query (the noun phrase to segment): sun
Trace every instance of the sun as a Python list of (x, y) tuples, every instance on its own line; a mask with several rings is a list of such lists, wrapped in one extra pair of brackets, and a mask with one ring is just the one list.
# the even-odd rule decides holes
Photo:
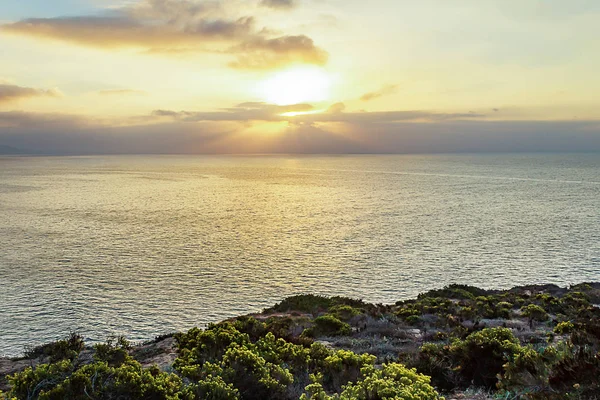
[(319, 68), (299, 67), (280, 72), (260, 83), (259, 88), (260, 94), (266, 102), (279, 105), (289, 105), (307, 102), (318, 102), (327, 100), (329, 97), (332, 80), (328, 73)]

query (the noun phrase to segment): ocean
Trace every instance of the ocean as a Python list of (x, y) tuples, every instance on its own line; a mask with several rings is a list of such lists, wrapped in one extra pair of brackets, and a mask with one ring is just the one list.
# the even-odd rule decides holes
[(18, 355), (26, 348), (62, 337), (77, 330), (90, 342), (101, 341), (112, 335), (125, 335), (132, 341), (148, 340), (159, 334), (183, 330), (242, 314), (261, 311), (288, 296), (303, 293), (348, 296), (378, 303), (392, 303), (454, 282), (498, 289), (533, 283), (569, 284), (600, 280), (600, 154), (463, 154), (457, 155), (247, 156), (164, 156), (0, 157), (0, 355)]

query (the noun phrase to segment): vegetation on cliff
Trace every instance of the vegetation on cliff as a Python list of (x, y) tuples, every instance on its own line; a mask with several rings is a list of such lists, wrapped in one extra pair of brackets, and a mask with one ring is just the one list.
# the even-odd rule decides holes
[(286, 400), (381, 399), (499, 398), (508, 399), (600, 399), (600, 307), (600, 284), (581, 284), (565, 289), (552, 285), (521, 287), (503, 291), (490, 291), (463, 285), (455, 285), (421, 294), (417, 299), (399, 302), (393, 305), (375, 305), (348, 298), (305, 295), (291, 297), (260, 314), (239, 317), (201, 329), (165, 336), (135, 347), (122, 338), (113, 339), (88, 349), (78, 335), (31, 350), (20, 360), (0, 360), (0, 371), (11, 372), (0, 385), (5, 392), (0, 398), (17, 399), (278, 399)]

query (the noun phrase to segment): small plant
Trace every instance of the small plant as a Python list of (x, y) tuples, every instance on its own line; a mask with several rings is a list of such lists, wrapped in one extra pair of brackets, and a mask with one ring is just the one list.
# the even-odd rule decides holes
[(184, 394), (183, 382), (178, 376), (162, 372), (156, 368), (143, 369), (140, 364), (131, 359), (119, 366), (110, 366), (105, 362), (97, 362), (77, 368), (69, 361), (64, 360), (57, 363), (40, 365), (34, 369), (29, 368), (22, 372), (10, 377), (11, 390), (8, 394), (8, 399), (27, 400), (49, 400), (70, 399), (74, 400), (97, 399), (149, 399), (164, 400), (177, 399), (178, 394)]
[(351, 306), (343, 304), (344, 305), (338, 305), (334, 306), (329, 309), (329, 313), (333, 315), (337, 318), (343, 321), (347, 321), (356, 316), (361, 314), (361, 311)]
[(430, 384), (430, 378), (396, 363), (383, 364), (382, 369), (376, 369), (371, 366), (364, 367), (361, 371), (361, 376), (359, 380), (347, 384), (339, 395), (329, 396), (320, 382), (321, 376), (311, 375), (312, 383), (306, 387), (306, 393), (301, 396), (299, 400), (374, 400), (378, 399), (385, 400), (434, 400), (443, 399)]
[(60, 340), (48, 344), (36, 347), (25, 352), (25, 358), (31, 359), (34, 358), (48, 358), (50, 363), (57, 362), (63, 360), (74, 360), (84, 348), (84, 344), (83, 337), (77, 333), (73, 332), (65, 339)]
[(320, 311), (326, 311), (331, 307), (337, 305), (348, 305), (354, 307), (361, 307), (366, 304), (362, 301), (349, 298), (336, 296), (332, 297), (328, 297), (317, 295), (307, 294), (305, 295), (299, 295), (286, 298), (282, 302), (277, 304), (273, 307), (265, 310), (265, 312), (282, 312), (297, 311), (315, 314)]
[(497, 382), (497, 376), (502, 373), (504, 364), (521, 349), (519, 342), (515, 337), (510, 329), (504, 328), (488, 328), (472, 333), (464, 340), (456, 339), (449, 345), (427, 343), (421, 347), (416, 364), (419, 371), (432, 376), (435, 384), (445, 389), (450, 389), (454, 387), (460, 387), (465, 388), (472, 385), (488, 388), (494, 388)]
[(119, 366), (126, 362), (129, 358), (129, 351), (132, 348), (130, 343), (122, 336), (118, 336), (116, 337), (110, 337), (106, 343), (98, 344), (94, 346), (95, 350), (94, 359), (98, 361), (106, 362), (109, 366)]
[(456, 284), (452, 284), (443, 289), (437, 290), (432, 290), (423, 294), (419, 294), (418, 299), (429, 297), (441, 297), (451, 299), (474, 299), (478, 296), (484, 296), (488, 293), (484, 290), (476, 287), (466, 285)]
[(541, 307), (537, 305), (533, 304), (528, 305), (521, 308), (522, 314), (525, 317), (529, 318), (530, 321), (541, 321), (539, 322), (548, 321), (549, 317), (545, 310)]
[(304, 331), (303, 335), (311, 337), (328, 336), (339, 336), (348, 335), (351, 333), (351, 329), (350, 325), (346, 323), (341, 321), (333, 315), (328, 314), (318, 317), (314, 321), (314, 326)]
[(233, 385), (224, 381), (222, 377), (210, 375), (209, 376), (190, 387), (187, 391), (194, 394), (195, 398), (201, 399), (222, 400), (236, 400), (240, 399), (240, 393)]
[(565, 321), (557, 324), (557, 326), (553, 329), (554, 333), (562, 335), (571, 333), (574, 331), (575, 327), (573, 323), (569, 321)]

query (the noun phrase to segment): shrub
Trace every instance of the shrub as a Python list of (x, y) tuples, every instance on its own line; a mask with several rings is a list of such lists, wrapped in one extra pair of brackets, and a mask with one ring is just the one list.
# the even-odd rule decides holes
[[(311, 350), (276, 337), (271, 331), (252, 344), (248, 335), (240, 332), (231, 324), (212, 325), (206, 332), (195, 329), (181, 335), (179, 345), (180, 354), (174, 364), (177, 370), (194, 384), (193, 392), (204, 396), (207, 392), (217, 400), (234, 392), (242, 399), (274, 399), (287, 398), (286, 392), (293, 389), (294, 374), (298, 377), (308, 376), (308, 371), (311, 358)], [(321, 352), (322, 359), (329, 356), (330, 352)], [(222, 380), (214, 380), (219, 376)]]
[(413, 315), (409, 316), (405, 319), (406, 323), (412, 326), (418, 325), (421, 321), (421, 317), (420, 317), (416, 315)]
[(256, 342), (255, 350), (269, 362), (278, 365), (282, 365), (294, 372), (298, 372), (301, 373), (307, 370), (310, 359), (310, 350), (302, 346), (293, 344), (281, 339), (277, 339), (272, 333), (268, 333), (267, 335)]
[(288, 340), (298, 340), (292, 336), (292, 331), (296, 324), (293, 319), (289, 317), (281, 318), (275, 317), (271, 317), (265, 321), (266, 330), (273, 333), (276, 337), (281, 338)]
[(364, 377), (355, 384), (349, 383), (344, 389), (340, 396), (340, 400), (369, 400), (373, 399), (414, 400), (433, 400), (441, 398), (435, 390), (430, 384), (430, 378), (417, 373), (414, 369), (407, 369), (404, 365), (393, 363), (391, 364), (384, 364), (381, 369), (376, 369), (372, 367), (366, 367), (362, 372)]
[(105, 362), (98, 362), (76, 369), (70, 361), (64, 360), (53, 364), (42, 364), (35, 368), (29, 368), (22, 372), (10, 377), (11, 390), (8, 394), (10, 399), (72, 400), (107, 399), (132, 399), (175, 400), (183, 388), (181, 379), (175, 375), (162, 372), (156, 368), (143, 369), (139, 363), (131, 360), (117, 367), (110, 366)]
[(412, 316), (420, 316), (422, 313), (417, 307), (415, 304), (406, 304), (401, 307), (397, 312), (396, 310), (396, 315), (406, 320), (408, 318)]
[(187, 332), (175, 335), (176, 343), (178, 348), (179, 356), (174, 365), (176, 369), (181, 366), (200, 365), (208, 361), (212, 362), (220, 360), (230, 345), (234, 343), (240, 345), (244, 345), (250, 343), (250, 338), (248, 334), (239, 332), (231, 323), (224, 323), (220, 324), (211, 324), (205, 331), (194, 327)]
[(61, 340), (33, 348), (25, 352), (25, 357), (29, 358), (48, 357), (50, 363), (56, 362), (62, 360), (74, 360), (84, 348), (83, 336), (73, 332), (65, 339)]
[(340, 350), (325, 358), (322, 371), (325, 383), (332, 391), (339, 391), (343, 386), (349, 382), (355, 382), (358, 378), (362, 369), (367, 366), (373, 366), (376, 360), (375, 356), (368, 354), (359, 355), (347, 350)]
[(597, 378), (600, 373), (600, 354), (591, 348), (586, 346), (581, 347), (562, 342), (555, 346), (536, 351), (530, 347), (522, 348), (506, 365), (499, 387), (508, 393), (529, 393), (527, 398), (538, 399), (559, 399), (572, 398), (591, 399), (600, 397), (600, 385)]
[(335, 305), (348, 305), (354, 307), (361, 307), (365, 305), (363, 301), (340, 296), (328, 297), (317, 295), (308, 294), (304, 295), (298, 295), (287, 298), (273, 307), (265, 310), (265, 312), (282, 312), (297, 311), (315, 314), (320, 311), (325, 311)]
[(553, 331), (557, 334), (567, 334), (572, 333), (575, 327), (573, 323), (569, 321), (565, 321), (557, 324)]
[(487, 295), (487, 291), (476, 287), (465, 285), (455, 284), (451, 284), (443, 289), (437, 290), (432, 290), (428, 292), (418, 295), (418, 300), (427, 297), (441, 297), (451, 299), (473, 299), (479, 296), (483, 296)]
[(504, 372), (498, 385), (502, 389), (508, 392), (521, 392), (525, 391), (529, 388), (536, 388), (537, 391), (546, 391), (548, 387), (549, 364), (557, 358), (558, 354), (557, 350), (551, 347), (538, 351), (531, 347), (520, 347), (513, 355), (510, 359), (504, 366)]
[(505, 308), (499, 307), (497, 309), (496, 307), (495, 316), (496, 318), (509, 319), (511, 318), (511, 311), (509, 308)]
[(472, 385), (492, 389), (496, 384), (498, 375), (502, 373), (504, 364), (522, 349), (518, 341), (509, 328), (487, 328), (471, 334), (464, 340), (456, 339), (449, 345), (435, 344), (426, 344), (421, 347), (419, 355), (415, 364), (420, 372), (430, 375), (437, 386), (444, 389), (451, 389), (455, 387), (461, 387), (465, 388)]
[(576, 384), (582, 386), (586, 385), (586, 391), (593, 396), (582, 398), (597, 398), (600, 394), (600, 384), (597, 377), (600, 376), (600, 353), (588, 347), (577, 347), (551, 367), (549, 381), (552, 387), (557, 390), (568, 391)]
[(311, 337), (328, 336), (337, 336), (348, 335), (351, 333), (351, 329), (350, 325), (346, 323), (341, 321), (333, 315), (328, 314), (318, 317), (314, 321), (314, 326), (304, 331), (303, 335)]
[(482, 386), (488, 388), (493, 388), (497, 381), (497, 375), (503, 371), (503, 366), (520, 348), (519, 341), (515, 337), (510, 329), (504, 328), (487, 328), (477, 332), (473, 333), (467, 337), (464, 341), (458, 341), (451, 347), (451, 352), (460, 365), (460, 373), (476, 386)]
[(457, 387), (468, 386), (468, 383), (463, 383), (463, 379), (461, 375), (456, 361), (452, 359), (449, 345), (429, 343), (425, 343), (420, 349), (417, 357), (412, 366), (416, 367), (418, 371), (430, 377), (436, 387), (442, 390), (449, 391)]
[(267, 312), (281, 312), (296, 311), (312, 313), (322, 310), (327, 310), (332, 304), (332, 300), (329, 298), (324, 296), (307, 294), (308, 295), (300, 295), (289, 297), (285, 299), (271, 308), (264, 311)]
[(239, 331), (239, 332), (248, 334), (251, 340), (257, 340), (267, 332), (267, 328), (266, 323), (260, 321), (252, 317), (248, 316), (243, 316), (237, 318), (231, 323), (233, 327)]
[(74, 367), (71, 361), (67, 360), (63, 360), (58, 362), (50, 364), (42, 364), (34, 368), (30, 367), (19, 373), (8, 377), (11, 389), (8, 393), (8, 398), (24, 399), (37, 399), (41, 393), (51, 390), (57, 385), (62, 382), (74, 371)]
[(233, 385), (225, 382), (222, 377), (210, 375), (209, 376), (195, 384), (191, 385), (188, 391), (194, 394), (195, 398), (211, 400), (236, 400), (240, 399), (240, 393)]
[(545, 310), (541, 307), (537, 305), (533, 304), (529, 304), (529, 305), (522, 307), (521, 310), (523, 314), (522, 315), (530, 319), (530, 321), (547, 321), (549, 317)]
[(443, 399), (430, 384), (429, 377), (419, 374), (413, 369), (408, 369), (403, 365), (395, 363), (383, 364), (382, 369), (376, 369), (372, 366), (367, 366), (362, 369), (360, 378), (356, 383), (349, 382), (339, 395), (329, 396), (320, 383), (320, 376), (312, 376), (313, 384), (306, 386), (306, 393), (301, 396), (300, 400), (407, 400), (430, 400)]
[(288, 370), (278, 365), (268, 362), (256, 352), (248, 348), (233, 344), (228, 349), (223, 358), (222, 364), (223, 370), (223, 377), (226, 382), (231, 382), (240, 393), (243, 399), (255, 399), (257, 400), (281, 398), (281, 395), (293, 381), (293, 376)]
[(118, 337), (112, 337), (108, 339), (106, 343), (98, 344), (94, 346), (95, 349), (94, 360), (105, 362), (111, 366), (118, 366), (122, 364), (130, 358), (128, 353), (131, 349), (131, 345), (124, 337), (120, 336)]
[(343, 321), (347, 321), (356, 316), (361, 314), (361, 311), (351, 306), (343, 304), (344, 305), (338, 305), (334, 306), (329, 309), (329, 313), (333, 315), (337, 318)]
[(513, 305), (509, 302), (503, 301), (496, 303), (496, 307), (510, 309), (514, 308), (513, 307)]

